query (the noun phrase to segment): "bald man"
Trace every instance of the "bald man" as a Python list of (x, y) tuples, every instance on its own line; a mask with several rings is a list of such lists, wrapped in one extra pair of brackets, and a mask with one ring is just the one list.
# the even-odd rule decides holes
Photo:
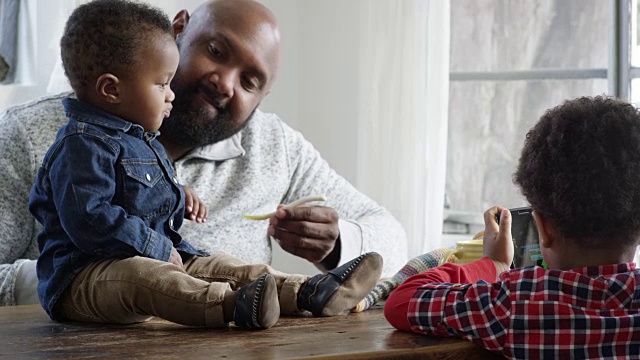
[[(374, 251), (384, 255), (383, 276), (390, 276), (407, 261), (407, 240), (404, 230), (393, 216), (338, 175), (300, 133), (292, 129), (275, 115), (261, 112), (257, 107), (270, 91), (278, 73), (281, 49), (277, 20), (270, 10), (259, 3), (247, 0), (219, 0), (205, 3), (190, 14), (184, 9), (174, 17), (173, 27), (180, 54), (180, 64), (171, 85), (176, 95), (171, 116), (162, 124), (160, 140), (172, 161), (179, 182), (194, 189), (209, 208), (207, 223), (186, 222), (179, 233), (197, 248), (210, 252), (226, 252), (250, 263), (271, 263), (271, 237), (287, 252), (307, 260), (323, 271), (333, 269), (361, 254)], [(8, 109), (1, 117), (0, 150), (4, 157), (0, 177), (0, 305), (37, 303), (35, 265), (38, 252), (35, 240), (40, 227), (28, 212), (29, 193), (44, 154), (55, 138), (56, 131), (66, 122), (61, 100), (74, 94), (60, 94)], [(312, 194), (323, 194), (329, 200), (322, 206), (283, 209), (278, 206)], [(266, 222), (245, 220), (240, 214), (274, 211), (277, 207), (277, 213)]]

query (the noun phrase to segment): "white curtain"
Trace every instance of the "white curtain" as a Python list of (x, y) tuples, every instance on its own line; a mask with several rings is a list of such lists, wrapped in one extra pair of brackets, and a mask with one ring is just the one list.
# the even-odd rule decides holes
[(17, 42), (19, 27), (18, 17), (20, 6), (20, 0), (0, 0), (0, 31), (2, 35), (0, 38), (0, 83), (12, 83), (14, 78), (15, 68), (17, 61), (16, 57), (17, 53)]
[(11, 68), (2, 84), (12, 84), (27, 85), (33, 83), (35, 64), (34, 56), (31, 55), (34, 48), (33, 39), (36, 20), (34, 8), (35, 6), (35, 0), (0, 0), (0, 57), (5, 58)]
[(358, 107), (358, 157), (357, 186), (386, 207), (404, 224), (409, 240), (409, 258), (442, 245), (442, 230), (446, 167), (449, 55), (449, 1), (433, 0), (379, 0), (361, 2), (362, 14), (360, 26), (360, 43)]

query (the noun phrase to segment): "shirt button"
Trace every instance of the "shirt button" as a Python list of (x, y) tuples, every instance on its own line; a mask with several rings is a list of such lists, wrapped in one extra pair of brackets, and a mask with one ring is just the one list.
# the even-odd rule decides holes
[(146, 177), (147, 181), (151, 181), (151, 178), (149, 174), (147, 172)]
[(169, 226), (172, 230), (173, 228), (173, 219), (171, 219), (173, 218), (169, 219)]

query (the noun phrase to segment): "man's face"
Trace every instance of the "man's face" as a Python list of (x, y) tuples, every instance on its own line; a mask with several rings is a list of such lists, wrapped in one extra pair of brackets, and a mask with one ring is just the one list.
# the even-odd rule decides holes
[(171, 116), (162, 124), (161, 132), (170, 136), (172, 142), (187, 148), (212, 144), (232, 136), (243, 128), (261, 101), (269, 92), (277, 71), (279, 59), (279, 41), (277, 31), (272, 23), (268, 23), (254, 14), (215, 14), (204, 12), (193, 16), (177, 39), (180, 56), (180, 64), (171, 86), (176, 95)]

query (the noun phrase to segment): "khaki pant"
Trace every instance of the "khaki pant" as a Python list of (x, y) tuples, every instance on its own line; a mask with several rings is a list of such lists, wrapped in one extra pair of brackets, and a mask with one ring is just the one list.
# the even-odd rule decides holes
[(94, 263), (79, 273), (56, 305), (56, 311), (69, 321), (100, 322), (124, 324), (147, 321), (152, 315), (180, 324), (194, 326), (224, 327), (222, 303), (225, 292), (246, 285), (265, 273), (272, 274), (276, 280), (282, 314), (289, 315), (298, 313), (297, 302), (298, 291), (308, 276), (284, 274), (265, 264), (250, 264), (229, 255), (220, 253), (205, 257), (190, 257), (184, 260), (184, 268), (180, 268), (170, 263), (143, 257), (104, 260)]

